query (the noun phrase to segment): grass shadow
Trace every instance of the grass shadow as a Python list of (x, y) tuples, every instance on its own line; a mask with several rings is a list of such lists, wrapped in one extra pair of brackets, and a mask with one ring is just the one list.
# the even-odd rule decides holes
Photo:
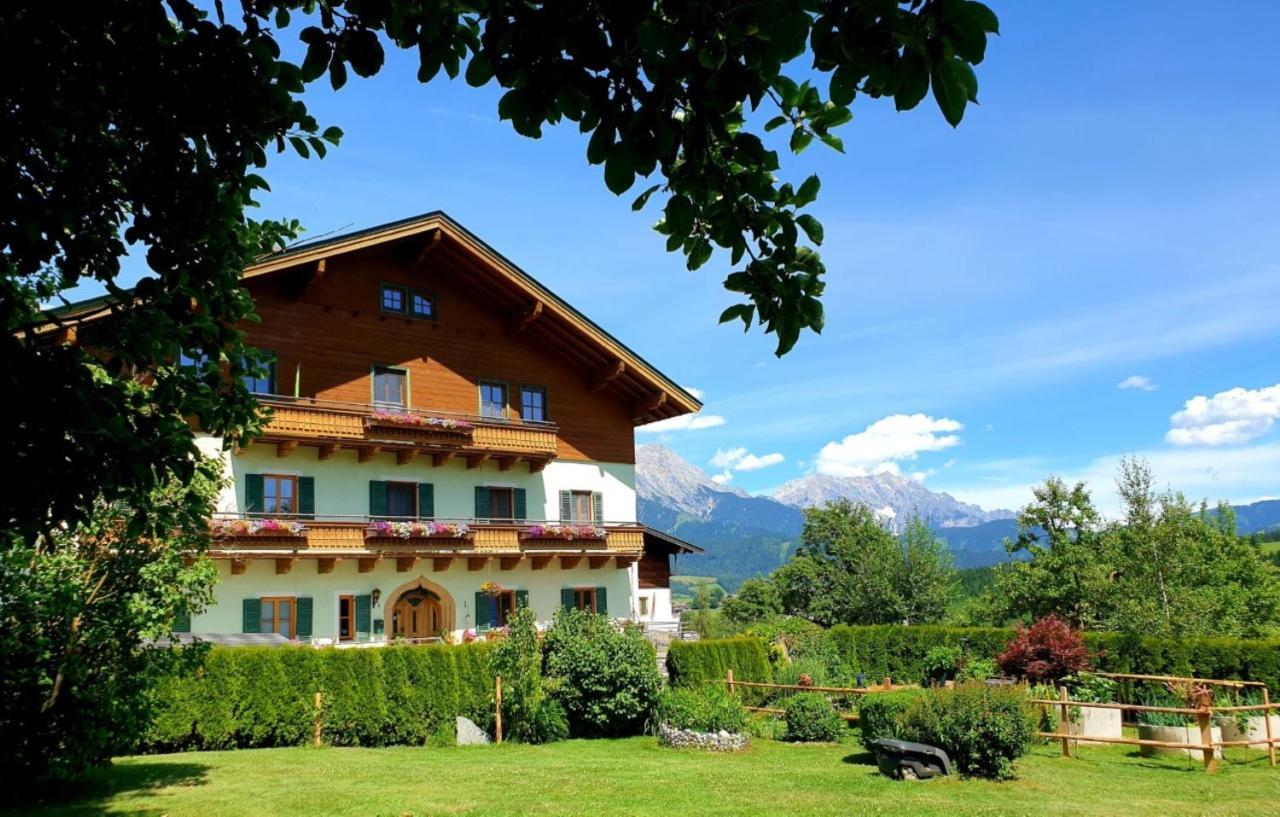
[[(89, 817), (119, 813), (110, 802), (119, 795), (136, 795), (172, 786), (197, 786), (205, 784), (210, 765), (202, 763), (143, 762), (124, 765), (114, 763), (106, 767), (91, 771), (82, 781), (64, 785), (53, 791), (35, 792), (27, 799), (0, 807), (0, 817), (11, 815), (44, 815), (48, 817)], [(160, 815), (168, 810), (158, 807), (153, 809), (131, 810), (130, 814)]]
[(875, 767), (877, 764), (875, 754), (869, 751), (862, 751), (849, 754), (842, 758), (842, 762), (852, 765), (870, 766)]

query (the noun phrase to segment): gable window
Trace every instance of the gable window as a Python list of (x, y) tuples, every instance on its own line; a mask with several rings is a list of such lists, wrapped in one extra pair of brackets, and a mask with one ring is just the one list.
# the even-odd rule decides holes
[(515, 519), (514, 506), (514, 490), (510, 488), (489, 488), (490, 514), (490, 519), (511, 520)]
[(522, 420), (542, 422), (547, 420), (546, 401), (546, 389), (538, 386), (522, 386), (521, 391), (521, 416)]
[(483, 417), (500, 419), (504, 418), (507, 400), (506, 388), (504, 384), (493, 382), (480, 382), (480, 391), (481, 414)]
[(385, 284), (381, 288), (381, 296), (380, 305), (382, 311), (397, 314), (404, 314), (406, 310), (406, 288)]
[(275, 475), (265, 474), (263, 478), (263, 513), (269, 515), (290, 515), (298, 512), (297, 500), (298, 477), (287, 475)]
[(264, 371), (261, 376), (249, 374), (244, 375), (242, 379), (246, 388), (250, 393), (257, 394), (272, 395), (277, 393), (277, 362), (274, 358), (263, 364)]
[(261, 602), (260, 624), (259, 633), (278, 633), (290, 639), (295, 638), (295, 613), (296, 601), (294, 597), (262, 597)]
[(413, 317), (431, 319), (435, 318), (435, 300), (434, 296), (416, 291), (412, 293), (410, 303), (410, 312)]
[(397, 482), (386, 482), (387, 500), (387, 516), (395, 518), (416, 518), (418, 514), (417, 504), (418, 488), (417, 483)]
[(577, 609), (594, 613), (597, 612), (597, 599), (596, 588), (576, 588), (574, 591), (574, 604)]
[(374, 366), (373, 371), (373, 392), (374, 404), (378, 406), (403, 408), (407, 406), (407, 374), (405, 370), (382, 366)]
[(338, 598), (338, 641), (355, 641), (355, 595), (343, 595)]

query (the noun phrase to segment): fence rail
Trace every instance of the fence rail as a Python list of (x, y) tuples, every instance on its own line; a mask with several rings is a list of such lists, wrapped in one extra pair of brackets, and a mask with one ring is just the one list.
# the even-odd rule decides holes
[[(864, 687), (847, 688), (843, 687), (811, 686), (740, 681), (734, 680), (733, 669), (728, 669), (725, 682), (729, 695), (733, 696), (737, 688), (760, 689), (773, 689), (789, 691), (812, 692), (840, 695), (856, 696), (909, 689), (918, 689), (917, 685), (895, 685), (890, 677), (883, 678), (883, 684)], [(785, 710), (774, 707), (759, 707), (747, 706), (743, 708), (751, 712), (779, 716), (785, 715)], [(856, 712), (836, 712), (845, 722), (856, 722), (860, 719)]]

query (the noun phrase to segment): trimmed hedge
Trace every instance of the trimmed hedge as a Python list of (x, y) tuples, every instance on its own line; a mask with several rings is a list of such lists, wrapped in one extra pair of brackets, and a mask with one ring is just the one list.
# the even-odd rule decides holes
[(667, 669), (672, 687), (699, 687), (710, 681), (725, 681), (728, 669), (733, 669), (735, 680), (772, 683), (772, 671), (764, 642), (755, 637), (742, 636), (733, 638), (695, 641), (673, 641), (668, 648)]
[(153, 720), (137, 749), (154, 752), (303, 745), (312, 739), (315, 717), (314, 694), (323, 691), (323, 740), (333, 746), (419, 745), (453, 741), (454, 718), (462, 714), (488, 729), (493, 717), (491, 702), (493, 680), (489, 665), (490, 644), (397, 646), (374, 649), (319, 650), (301, 647), (257, 648), (213, 648), (196, 675), (166, 679), (154, 692)]
[(914, 689), (905, 689), (900, 691), (874, 693), (862, 696), (858, 706), (860, 737), (862, 744), (870, 750), (872, 741), (882, 738), (902, 739), (903, 735), (901, 724), (902, 717), (912, 703), (924, 694), (924, 690)]
[[(1093, 662), (1100, 671), (1179, 675), (1227, 679), (1245, 679), (1265, 682), (1273, 690), (1280, 690), (1280, 639), (1189, 638), (1185, 639), (1144, 638), (1111, 633), (1085, 633), (1085, 641), (1091, 652), (1100, 656)], [(930, 649), (940, 646), (959, 647), (961, 638), (967, 638), (967, 651), (970, 656), (986, 658), (999, 654), (1015, 632), (1010, 628), (957, 628), (924, 625), (907, 627), (898, 625), (856, 626), (838, 625), (830, 629), (843, 661), (854, 671), (866, 673), (868, 682), (878, 682), (886, 676), (903, 683), (917, 683), (927, 675), (924, 659)]]

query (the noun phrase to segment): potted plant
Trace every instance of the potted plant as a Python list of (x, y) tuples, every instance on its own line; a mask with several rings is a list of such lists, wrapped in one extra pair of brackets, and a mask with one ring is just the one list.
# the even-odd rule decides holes
[[(1081, 743), (1097, 743), (1106, 741), (1089, 741), (1089, 737), (1118, 738), (1123, 737), (1123, 713), (1120, 709), (1075, 706), (1068, 708), (1068, 722), (1064, 731), (1070, 734), (1078, 736)], [(1068, 690), (1073, 701), (1093, 703), (1107, 703), (1115, 701), (1116, 683), (1110, 679), (1088, 672), (1082, 672), (1062, 678), (1062, 683)]]
[[(1202, 740), (1197, 718), (1191, 714), (1179, 713), (1139, 711), (1136, 715), (1139, 739), (1175, 743), (1200, 744)], [(1197, 708), (1212, 705), (1212, 692), (1205, 687), (1181, 683), (1168, 683), (1164, 689), (1149, 689), (1136, 695), (1141, 705), (1177, 708)], [(1141, 744), (1139, 753), (1143, 756), (1167, 755), (1203, 758), (1203, 750), (1192, 748), (1175, 748)], [(1222, 729), (1214, 725), (1211, 729), (1211, 739), (1215, 744), (1222, 740)], [(1221, 758), (1221, 747), (1214, 749), (1214, 756)]]
[[(1271, 737), (1280, 739), (1280, 715), (1268, 715), (1260, 711), (1245, 711), (1226, 712), (1215, 715), (1214, 723), (1221, 731), (1224, 740), (1231, 741), (1257, 740), (1267, 738), (1267, 724), (1263, 717), (1269, 717), (1271, 722)], [(1226, 694), (1223, 705), (1238, 706), (1262, 705), (1262, 692), (1257, 686), (1235, 690)]]

